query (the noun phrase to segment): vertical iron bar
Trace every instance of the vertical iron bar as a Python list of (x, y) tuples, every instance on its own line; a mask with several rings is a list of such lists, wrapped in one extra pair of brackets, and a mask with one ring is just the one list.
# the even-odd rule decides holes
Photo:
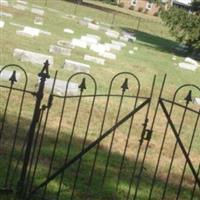
[(48, 72), (48, 68), (49, 64), (47, 59), (42, 70), (38, 75), (39, 76), (41, 81), (40, 80), (39, 88), (36, 94), (36, 100), (35, 107), (31, 124), (29, 130), (27, 134), (28, 135), (28, 139), (25, 151), (23, 163), (20, 178), (18, 182), (17, 191), (20, 197), (21, 195), (21, 198), (24, 194), (24, 185), (27, 173), (28, 166), (31, 154), (31, 152), (36, 126), (38, 122), (40, 115), (40, 107), (43, 97), (43, 95), (45, 84), (46, 79), (50, 77)]
[[(189, 200), (193, 200), (195, 193), (197, 185), (197, 181), (195, 181), (193, 189), (191, 195), (191, 199)], [(199, 177), (200, 173), (200, 163), (199, 166), (197, 174)]]
[[(126, 200), (129, 200), (130, 194), (131, 193), (131, 189), (135, 175), (137, 165), (138, 161), (141, 148), (142, 144), (141, 141), (139, 147), (140, 148), (138, 148), (136, 160), (134, 165), (130, 180), (128, 192), (126, 198)], [(157, 102), (157, 103), (153, 119), (151, 127), (151, 130), (153, 130), (157, 114), (159, 106), (159, 102)], [(159, 97), (161, 97), (163, 92), (166, 79), (166, 74), (165, 74), (162, 84), (160, 91)], [(146, 113), (146, 117), (145, 122), (147, 119), (148, 113)], [(144, 129), (143, 131), (145, 131)], [(144, 127), (145, 129), (145, 126)]]
[[(174, 158), (176, 153), (177, 145), (178, 147), (178, 142), (176, 139), (176, 141), (172, 155), (172, 156), (169, 168), (167, 175), (167, 176), (163, 192), (162, 196), (162, 200), (165, 198), (166, 193), (168, 185), (168, 182), (170, 177), (171, 171), (173, 164)], [(182, 130), (185, 119), (186, 114), (189, 103), (190, 102), (186, 101), (186, 105), (182, 116), (180, 126), (178, 132), (178, 136), (180, 135)]]
[[(125, 145), (123, 153), (122, 158), (120, 165), (120, 169), (119, 170), (117, 179), (116, 190), (118, 190), (118, 188), (120, 181), (122, 171), (124, 164), (126, 153), (127, 149), (130, 136), (132, 128), (134, 117), (135, 116), (132, 116), (128, 132)], [(134, 105), (134, 109), (136, 108), (138, 100), (140, 89), (140, 87), (137, 92), (137, 93)]]
[[(101, 125), (99, 136), (99, 138), (102, 134), (104, 126), (107, 113), (109, 103), (111, 90), (111, 84), (110, 86), (107, 97), (105, 108), (103, 116), (103, 119)], [(92, 182), (93, 177), (95, 168), (98, 155), (100, 146), (100, 143), (98, 143), (97, 146), (95, 153), (94, 161), (93, 162), (91, 172), (89, 177), (89, 181), (88, 185), (90, 186)]]
[(175, 126), (169, 115), (167, 110), (162, 100), (160, 100), (160, 104), (166, 117), (169, 122), (169, 123), (174, 135), (175, 135), (177, 142), (178, 143), (181, 150), (185, 158), (186, 159), (192, 173), (194, 177), (195, 178), (199, 188), (200, 188), (200, 180), (196, 171), (189, 156), (188, 155), (186, 150), (179, 136), (179, 132), (177, 131)]
[(61, 174), (68, 168), (86, 154), (98, 144), (111, 134), (112, 132), (123, 124), (130, 118), (138, 112), (146, 105), (149, 103), (150, 99), (148, 98), (142, 103), (134, 110), (133, 110), (124, 117), (115, 125), (106, 131), (97, 139), (93, 142), (91, 143), (79, 153), (75, 156), (69, 161), (63, 165), (47, 179), (44, 181), (31, 192), (28, 197), (27, 200), (29, 200), (29, 197), (34, 194), (43, 187), (44, 187), (55, 178)]
[[(192, 136), (189, 147), (187, 154), (188, 152), (188, 156), (189, 156), (191, 152), (192, 146), (196, 132), (199, 121), (200, 115), (200, 110), (199, 113), (196, 119), (195, 125), (193, 131)], [(179, 186), (176, 198), (178, 200), (181, 192), (183, 180), (184, 178), (188, 162), (187, 164), (187, 162), (186, 160), (184, 166), (183, 171), (179, 185)]]
[[(90, 123), (93, 111), (95, 101), (96, 95), (96, 90), (95, 88), (95, 93), (93, 99), (90, 111), (89, 120), (88, 118), (87, 128), (85, 134), (84, 140), (82, 146), (82, 151), (85, 147), (85, 146), (88, 134)], [(78, 163), (78, 167), (76, 173), (74, 184), (73, 189), (71, 196), (71, 200), (73, 200), (74, 194), (74, 193), (76, 186), (77, 182), (80, 169), (82, 161), (82, 159), (81, 157)]]
[[(144, 153), (142, 161), (140, 168), (140, 169), (136, 182), (136, 187), (134, 197), (133, 199), (135, 200), (137, 198), (138, 188), (139, 188), (141, 179), (142, 179), (141, 176), (143, 172), (144, 166), (145, 161), (149, 146), (151, 139), (151, 137), (147, 142), (147, 144), (146, 144)], [(154, 79), (150, 95), (151, 100), (148, 106), (147, 115), (146, 113), (146, 118), (147, 120), (149, 115), (152, 99), (154, 90), (155, 82), (155, 76)], [(152, 134), (154, 126), (159, 106), (159, 102), (157, 102), (157, 103), (153, 119), (150, 130)], [(160, 98), (162, 95), (163, 91), (166, 78), (166, 76), (165, 74), (163, 82), (159, 96)], [(141, 144), (142, 146), (142, 143)]]
[(11, 83), (10, 90), (9, 90), (6, 102), (6, 104), (3, 116), (2, 121), (2, 123), (0, 131), (0, 142), (1, 144), (1, 139), (2, 137), (5, 124), (5, 120), (7, 112), (9, 101), (10, 103), (10, 98), (12, 91), (13, 85), (12, 81)]
[[(111, 141), (108, 154), (106, 162), (106, 166), (105, 167), (103, 176), (102, 181), (102, 185), (104, 185), (107, 174), (108, 167), (110, 159), (112, 148), (114, 140), (115, 135), (116, 133), (116, 129), (115, 129), (112, 135), (111, 140)], [(119, 119), (120, 114), (123, 100), (125, 90), (122, 90), (122, 94), (121, 96), (119, 105), (117, 114), (115, 122), (116, 125)]]
[[(67, 147), (67, 152), (65, 158), (64, 163), (67, 163), (69, 156), (71, 148), (72, 141), (76, 125), (79, 112), (81, 102), (82, 98), (83, 92), (85, 88), (84, 89), (80, 88), (80, 95), (79, 97), (77, 106), (75, 115), (73, 124), (72, 129), (72, 130), (69, 141)], [(59, 199), (62, 186), (62, 184), (64, 177), (64, 170), (61, 174), (59, 183), (59, 187), (56, 197), (56, 199)], [(86, 81), (85, 80), (83, 77), (82, 83)]]

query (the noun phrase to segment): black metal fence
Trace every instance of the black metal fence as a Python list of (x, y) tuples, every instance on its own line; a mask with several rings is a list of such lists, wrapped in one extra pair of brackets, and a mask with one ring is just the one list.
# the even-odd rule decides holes
[[(0, 108), (0, 198), (9, 197), (26, 200), (37, 199), (59, 200), (64, 199), (146, 199), (199, 199), (200, 193), (200, 125), (199, 121), (200, 113), (199, 105), (193, 103), (194, 97), (200, 96), (200, 89), (197, 85), (188, 84), (181, 86), (175, 91), (172, 100), (163, 97), (166, 77), (164, 77), (159, 96), (155, 97), (156, 81), (156, 75), (153, 79), (149, 94), (145, 96), (141, 95), (142, 87), (139, 80), (134, 74), (127, 72), (119, 73), (112, 78), (108, 88), (107, 94), (98, 94), (97, 83), (91, 75), (84, 73), (76, 73), (66, 81), (64, 94), (56, 94), (57, 80), (57, 72), (56, 72), (49, 92), (45, 90), (47, 81), (50, 77), (48, 70), (48, 61), (46, 61), (42, 70), (38, 75), (40, 81), (36, 90), (31, 91), (27, 89), (28, 77), (24, 69), (17, 65), (8, 65), (2, 68), (0, 72), (1, 81)], [(70, 83), (74, 81), (79, 82), (77, 94), (70, 95)], [(18, 71), (22, 72), (21, 83), (17, 77)], [(9, 77), (5, 75), (9, 68), (13, 71)]]

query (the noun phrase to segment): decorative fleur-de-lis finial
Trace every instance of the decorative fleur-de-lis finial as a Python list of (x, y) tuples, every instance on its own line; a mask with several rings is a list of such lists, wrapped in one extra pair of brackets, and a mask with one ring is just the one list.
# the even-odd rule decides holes
[(128, 79), (127, 77), (121, 87), (124, 93), (128, 88), (129, 90), (128, 83)]
[(10, 80), (12, 85), (13, 85), (15, 81), (16, 82), (17, 82), (16, 75), (16, 71), (14, 70), (10, 78), (9, 77), (9, 82)]
[(191, 103), (192, 101), (192, 91), (190, 90), (184, 100), (185, 100), (188, 105), (190, 101)]
[(49, 71), (49, 65), (50, 65), (48, 60), (47, 59), (44, 63), (44, 65), (41, 71), (38, 75), (40, 77), (46, 78), (50, 78)]
[(79, 87), (82, 93), (86, 88), (86, 80), (87, 79), (83, 78), (81, 84), (80, 83)]

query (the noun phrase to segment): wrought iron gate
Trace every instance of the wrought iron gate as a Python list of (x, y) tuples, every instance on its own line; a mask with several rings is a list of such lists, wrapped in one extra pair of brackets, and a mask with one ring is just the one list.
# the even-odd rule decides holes
[[(154, 199), (199, 199), (200, 191), (200, 180), (199, 176), (200, 166), (200, 137), (199, 132), (200, 128), (199, 121), (200, 112), (198, 106), (192, 103), (193, 97), (200, 95), (200, 87), (193, 85), (184, 85), (177, 89), (172, 99), (163, 97), (166, 78), (165, 75), (158, 97), (155, 89), (156, 85), (156, 77), (153, 78), (152, 85), (147, 88), (142, 88), (139, 80), (134, 74), (125, 72), (115, 75), (108, 86), (108, 94), (97, 94), (97, 82), (91, 75), (83, 73), (74, 74), (66, 82), (64, 91), (57, 91), (57, 71), (49, 87), (49, 92), (45, 91), (47, 81), (50, 77), (48, 69), (48, 61), (46, 61), (42, 70), (38, 75), (40, 79), (39, 83), (35, 91), (28, 90), (28, 78), (24, 69), (16, 65), (7, 65), (1, 69), (0, 75), (10, 68), (14, 71), (7, 81), (3, 80), (0, 86), (1, 90), (0, 153), (0, 196), (9, 196), (21, 199), (46, 199), (50, 200), (73, 199)], [(79, 93), (75, 94), (70, 85), (72, 81), (79, 82)], [(19, 77), (22, 83), (17, 80), (17, 70), (23, 71), (23, 77)], [(141, 96), (142, 91), (147, 96)]]

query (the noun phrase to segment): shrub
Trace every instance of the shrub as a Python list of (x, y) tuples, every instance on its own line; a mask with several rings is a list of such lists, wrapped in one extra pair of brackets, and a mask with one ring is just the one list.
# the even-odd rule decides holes
[(132, 4), (129, 8), (129, 10), (134, 10), (134, 6)]

